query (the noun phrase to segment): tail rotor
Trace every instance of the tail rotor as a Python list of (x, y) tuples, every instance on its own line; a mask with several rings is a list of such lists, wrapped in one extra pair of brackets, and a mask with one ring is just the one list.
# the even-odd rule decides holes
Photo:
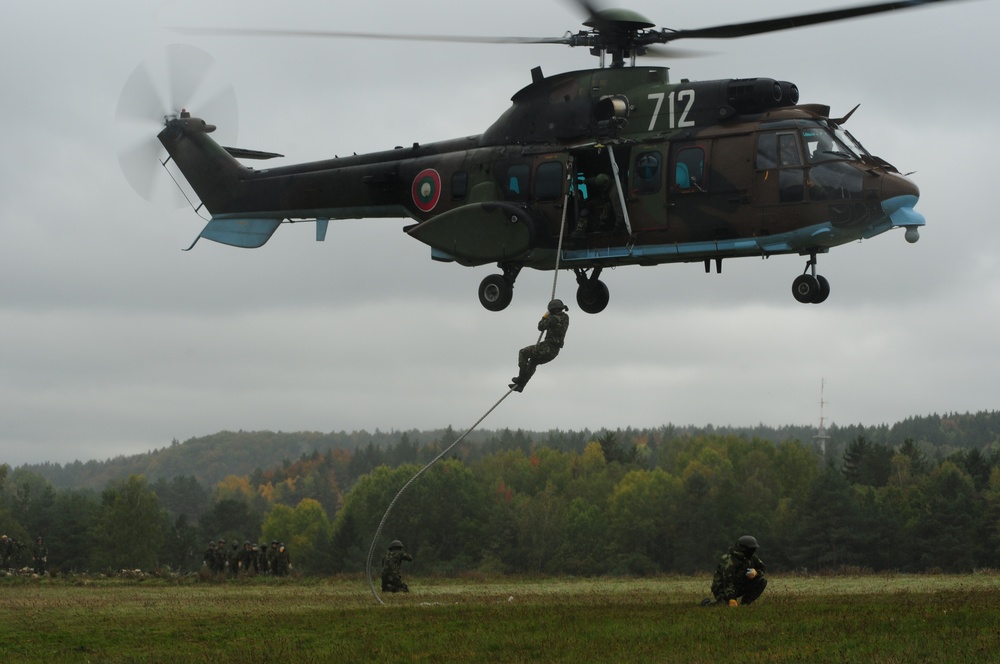
[(179, 115), (183, 109), (190, 110), (218, 127), (217, 138), (223, 144), (235, 145), (238, 129), (238, 110), (233, 86), (222, 79), (218, 73), (212, 56), (197, 47), (184, 44), (173, 44), (139, 64), (128, 77), (119, 98), (115, 118), (118, 139), (117, 154), (125, 178), (140, 196), (153, 203), (176, 208), (185, 205), (185, 198), (162, 167), (167, 155), (156, 136), (168, 120)]

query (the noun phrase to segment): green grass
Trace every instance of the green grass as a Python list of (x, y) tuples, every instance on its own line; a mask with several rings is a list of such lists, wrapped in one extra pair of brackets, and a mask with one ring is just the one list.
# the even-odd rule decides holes
[(963, 576), (923, 575), (771, 578), (766, 594), (751, 607), (700, 608), (696, 603), (707, 594), (706, 578), (664, 577), (649, 579), (408, 579), (413, 593), (384, 596), (385, 606), (378, 604), (362, 578), (211, 583), (179, 580), (0, 579), (0, 655), (4, 662), (327, 662), (397, 661), (402, 662), (716, 662), (726, 659), (742, 662), (946, 662), (989, 661), (1000, 649), (1000, 612), (995, 607), (1000, 575), (979, 574)]

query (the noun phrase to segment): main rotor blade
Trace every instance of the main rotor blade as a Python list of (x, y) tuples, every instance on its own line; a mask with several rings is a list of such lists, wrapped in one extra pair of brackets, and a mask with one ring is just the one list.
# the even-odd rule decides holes
[(898, 2), (890, 2), (770, 19), (691, 30), (666, 31), (662, 33), (657, 41), (664, 43), (684, 38), (719, 39), (741, 37), (807, 26), (896, 10), (908, 9), (918, 6), (942, 2), (949, 2), (955, 0), (905, 0)]
[(327, 31), (264, 29), (212, 28), (175, 27), (170, 29), (182, 34), (193, 35), (272, 37), (342, 38), (457, 43), (518, 44), (569, 44), (567, 37), (551, 38), (505, 37), (395, 34)]

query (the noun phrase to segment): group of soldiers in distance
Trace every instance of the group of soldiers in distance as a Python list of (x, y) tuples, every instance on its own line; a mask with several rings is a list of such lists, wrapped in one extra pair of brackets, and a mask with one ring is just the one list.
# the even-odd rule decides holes
[(217, 575), (227, 575), (233, 577), (238, 575), (253, 576), (260, 574), (270, 574), (274, 576), (287, 576), (291, 567), (290, 557), (287, 549), (283, 543), (273, 540), (269, 546), (259, 546), (255, 543), (244, 542), (242, 549), (237, 541), (232, 541), (228, 547), (225, 539), (211, 541), (203, 556), (203, 568)]
[[(11, 569), (22, 570), (27, 564), (23, 551), (27, 548), (26, 544), (20, 542), (15, 538), (10, 538), (5, 534), (0, 537), (0, 569), (4, 572)], [(30, 569), (36, 574), (42, 575), (46, 573), (48, 549), (44, 546), (42, 537), (38, 536), (32, 549), (32, 553)]]

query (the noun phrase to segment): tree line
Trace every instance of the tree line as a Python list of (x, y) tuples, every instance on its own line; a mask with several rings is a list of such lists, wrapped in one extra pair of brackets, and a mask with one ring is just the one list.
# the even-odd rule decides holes
[[(458, 435), (450, 428), (435, 430), (327, 432), (224, 431), (180, 442), (175, 439), (167, 446), (141, 454), (82, 462), (33, 464), (21, 467), (38, 474), (60, 489), (103, 489), (110, 482), (141, 474), (150, 482), (188, 475), (209, 488), (231, 475), (249, 476), (262, 469), (286, 467), (301, 456), (340, 450), (350, 454), (351, 465), (338, 469), (338, 481), (345, 490), (378, 465), (426, 461), (421, 451), (449, 445)], [(1000, 412), (990, 412), (937, 414), (912, 417), (892, 425), (830, 425), (828, 432), (834, 444), (827, 452), (837, 458), (847, 442), (861, 435), (870, 441), (892, 447), (909, 438), (932, 450), (937, 458), (974, 448), (982, 448), (1000, 439)], [(584, 445), (600, 436), (602, 432), (553, 430), (548, 432), (475, 430), (465, 439), (470, 445), (463, 458), (471, 461), (500, 450), (515, 448), (526, 450), (541, 446), (567, 451), (582, 451)], [(787, 441), (811, 441), (815, 428), (799, 425), (739, 427), (721, 426), (681, 426), (671, 424), (651, 429), (628, 428), (617, 432), (622, 445), (631, 446), (644, 439), (671, 439), (683, 436), (735, 435), (748, 438), (758, 438), (778, 444)]]
[[(752, 533), (762, 544), (761, 553), (772, 570), (867, 568), (878, 571), (963, 571), (1000, 565), (1000, 448), (995, 437), (979, 447), (953, 450), (908, 438), (896, 445), (858, 434), (841, 446), (791, 440), (780, 442), (717, 432), (694, 435), (662, 430), (604, 432), (588, 440), (562, 433), (541, 445), (522, 432), (504, 432), (482, 443), (465, 443), (415, 481), (394, 507), (377, 545), (379, 555), (391, 539), (401, 539), (415, 558), (412, 573), (484, 572), (510, 574), (634, 575), (706, 571), (736, 537)], [(374, 530), (399, 489), (449, 442), (447, 430), (438, 441), (420, 445), (403, 434), (395, 445), (314, 451), (270, 469), (228, 476), (208, 488), (191, 475), (150, 480), (137, 474), (108, 482), (103, 489), (58, 489), (31, 469), (0, 466), (0, 531), (27, 543), (40, 534), (49, 546), (50, 569), (64, 572), (167, 568), (183, 572), (197, 571), (209, 540), (286, 543), (294, 553), (296, 571), (315, 575), (363, 571)]]

